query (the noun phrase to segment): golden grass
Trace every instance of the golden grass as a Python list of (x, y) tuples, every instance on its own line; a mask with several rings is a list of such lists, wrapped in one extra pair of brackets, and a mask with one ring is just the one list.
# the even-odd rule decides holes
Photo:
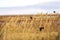
[[(8, 16), (0, 16), (0, 25), (1, 23), (0, 28), (1, 31), (0, 32), (1, 36), (0, 34), (0, 40), (60, 40), (59, 38), (60, 36), (59, 37), (60, 32), (59, 34), (60, 30), (60, 14), (41, 14), (39, 15), (22, 15)], [(44, 27), (44, 29), (40, 31), (41, 26), (42, 27)]]

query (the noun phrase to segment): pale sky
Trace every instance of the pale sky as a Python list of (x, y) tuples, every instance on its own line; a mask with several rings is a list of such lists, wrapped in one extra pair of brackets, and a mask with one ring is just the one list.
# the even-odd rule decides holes
[(58, 0), (0, 0), (0, 7), (11, 7), (22, 6), (26, 6), (30, 5), (41, 4), (45, 2), (56, 1), (60, 1)]
[[(0, 15), (12, 15), (12, 14), (14, 15), (18, 14), (16, 15), (23, 14), (35, 14), (39, 13), (44, 12), (44, 13), (51, 12), (54, 10), (57, 10), (55, 11), (60, 12), (60, 1), (58, 0), (0, 0)], [(45, 3), (46, 3), (46, 4), (45, 5)]]

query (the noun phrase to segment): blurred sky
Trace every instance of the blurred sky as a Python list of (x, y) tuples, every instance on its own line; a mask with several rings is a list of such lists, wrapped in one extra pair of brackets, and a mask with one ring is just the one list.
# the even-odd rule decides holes
[(31, 5), (40, 4), (45, 2), (56, 1), (60, 1), (58, 0), (0, 0), (0, 7), (10, 7), (21, 6), (27, 6)]
[(0, 0), (0, 15), (7, 15), (14, 14), (12, 15), (17, 14), (17, 15), (20, 14), (35, 14), (41, 12), (45, 12), (43, 13), (49, 12), (53, 12), (51, 11), (56, 10), (58, 13), (60, 10), (60, 1), (58, 0)]

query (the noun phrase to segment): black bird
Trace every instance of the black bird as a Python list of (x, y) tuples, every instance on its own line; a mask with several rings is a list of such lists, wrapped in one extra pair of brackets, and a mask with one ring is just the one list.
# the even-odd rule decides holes
[(54, 10), (53, 13), (56, 13)]
[(45, 27), (40, 27), (39, 29), (41, 32), (44, 28)]

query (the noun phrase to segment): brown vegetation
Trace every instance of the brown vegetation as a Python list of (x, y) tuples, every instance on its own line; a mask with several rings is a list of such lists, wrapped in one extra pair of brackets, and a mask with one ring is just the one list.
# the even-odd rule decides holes
[(39, 15), (22, 15), (8, 16), (0, 16), (0, 40), (60, 40), (59, 36), (60, 38), (60, 14), (41, 14)]

